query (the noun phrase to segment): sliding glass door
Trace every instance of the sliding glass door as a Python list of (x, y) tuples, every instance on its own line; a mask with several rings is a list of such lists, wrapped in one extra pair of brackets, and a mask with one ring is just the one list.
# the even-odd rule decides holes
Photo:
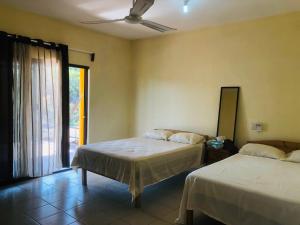
[(87, 110), (88, 76), (88, 67), (84, 66), (76, 65), (69, 65), (69, 106), (70, 116), (69, 135), (69, 139), (70, 163), (71, 163), (77, 148), (81, 145), (86, 144), (87, 132)]

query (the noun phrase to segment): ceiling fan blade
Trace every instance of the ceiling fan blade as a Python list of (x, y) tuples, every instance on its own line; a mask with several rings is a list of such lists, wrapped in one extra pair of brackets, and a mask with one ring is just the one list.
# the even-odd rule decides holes
[(138, 16), (140, 17), (154, 4), (154, 0), (135, 0), (135, 1), (132, 8), (130, 10), (130, 15), (134, 16)]
[(123, 19), (106, 20), (102, 20), (88, 21), (82, 21), (79, 23), (86, 24), (99, 24), (110, 23), (115, 22), (124, 21), (124, 17)]
[(146, 20), (142, 20), (142, 22), (140, 24), (150, 28), (156, 30), (160, 32), (165, 32), (169, 31), (176, 30), (175, 28), (168, 27), (154, 22)]

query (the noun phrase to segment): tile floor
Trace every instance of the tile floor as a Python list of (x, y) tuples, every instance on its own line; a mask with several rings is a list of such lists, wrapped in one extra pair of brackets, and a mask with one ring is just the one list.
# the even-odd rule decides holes
[[(7, 225), (34, 225), (39, 224), (46, 225), (68, 225), (66, 224), (78, 225), (164, 225), (173, 224), (177, 215), (186, 174), (182, 174), (162, 182), (158, 184), (147, 187), (142, 196), (142, 209), (135, 209), (130, 206), (130, 196), (126, 185), (92, 173), (88, 173), (88, 186), (84, 188), (81, 184), (81, 174), (74, 171), (68, 171), (16, 184), (12, 186), (4, 187), (0, 187), (0, 224)], [(200, 225), (220, 225), (220, 223), (200, 214), (195, 219), (195, 224)]]

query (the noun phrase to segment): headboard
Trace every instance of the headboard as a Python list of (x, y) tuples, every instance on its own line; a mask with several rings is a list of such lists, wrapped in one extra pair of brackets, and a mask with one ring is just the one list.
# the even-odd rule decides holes
[(250, 141), (247, 143), (252, 143), (268, 145), (275, 147), (282, 150), (286, 153), (289, 153), (295, 150), (300, 150), (300, 143), (292, 142), (283, 141), (277, 140), (263, 140), (261, 141)]
[(157, 130), (163, 130), (170, 131), (174, 133), (185, 132), (189, 133), (193, 133), (198, 134), (205, 137), (205, 140), (209, 140), (210, 137), (207, 135), (202, 134), (195, 132), (189, 131), (185, 131), (170, 129), (154, 129)]

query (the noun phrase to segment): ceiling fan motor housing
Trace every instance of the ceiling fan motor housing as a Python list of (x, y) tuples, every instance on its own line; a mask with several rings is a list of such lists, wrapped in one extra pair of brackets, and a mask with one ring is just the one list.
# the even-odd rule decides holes
[(126, 22), (132, 24), (138, 24), (142, 21), (142, 17), (134, 15), (128, 15), (130, 16), (126, 16), (125, 19)]

